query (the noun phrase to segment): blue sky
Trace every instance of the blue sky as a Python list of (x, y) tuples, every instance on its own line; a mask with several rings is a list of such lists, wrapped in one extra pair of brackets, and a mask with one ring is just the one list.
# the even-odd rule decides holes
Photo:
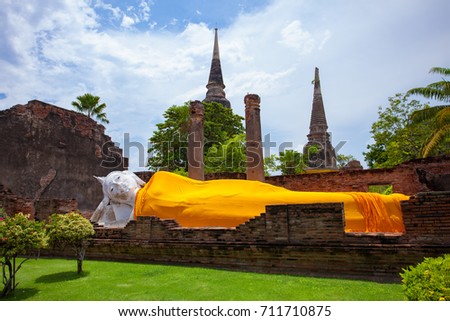
[[(146, 145), (166, 109), (173, 105), (180, 105), (189, 100), (202, 100), (205, 96), (213, 45), (214, 27), (219, 28), (219, 43), (226, 93), (236, 113), (244, 115), (243, 98), (248, 93), (257, 93), (261, 98), (262, 135), (269, 135), (278, 145), (270, 151), (278, 154), (278, 147), (285, 142), (292, 142), (292, 148), (300, 150), (306, 142), (312, 99), (312, 81), (315, 67), (320, 69), (322, 91), (329, 128), (335, 145), (345, 141), (340, 153), (353, 155), (360, 160), (370, 140), (370, 126), (377, 118), (378, 106), (387, 106), (388, 96), (439, 80), (428, 72), (430, 67), (450, 67), (450, 29), (447, 24), (450, 2), (445, 0), (382, 0), (376, 1), (326, 0), (202, 0), (136, 0), (118, 1), (26, 0), (20, 1), (0, 0), (0, 110), (37, 99), (71, 109), (71, 102), (79, 95), (89, 92), (99, 96), (106, 103), (109, 122), (105, 132), (123, 147), (130, 141)], [(137, 148), (126, 148), (132, 170), (145, 170), (145, 155), (139, 155)]]
[(235, 19), (239, 14), (255, 12), (267, 5), (270, 1), (266, 0), (255, 1), (253, 0), (190, 0), (186, 1), (174, 0), (144, 1), (139, 0), (129, 1), (118, 1), (98, 1), (94, 2), (94, 8), (99, 16), (102, 27), (106, 29), (118, 29), (129, 26), (139, 31), (154, 30), (165, 30), (171, 32), (182, 32), (190, 22), (195, 24), (205, 22), (212, 26), (216, 26), (221, 28), (225, 28), (232, 24)]

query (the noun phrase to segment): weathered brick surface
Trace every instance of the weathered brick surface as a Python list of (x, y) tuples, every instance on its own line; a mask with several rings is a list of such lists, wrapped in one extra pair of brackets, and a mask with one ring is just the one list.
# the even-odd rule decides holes
[(35, 201), (34, 205), (35, 211), (35, 218), (39, 220), (47, 220), (51, 214), (63, 214), (78, 210), (78, 204), (76, 199), (50, 199), (42, 198)]
[(121, 150), (113, 146), (110, 137), (104, 134), (105, 128), (86, 116), (82, 114), (39, 101), (33, 100), (24, 105), (17, 105), (9, 109), (0, 111), (0, 145), (2, 149), (2, 157), (0, 157), (0, 182), (18, 196), (36, 201), (41, 198), (52, 199), (76, 199), (81, 210), (94, 210), (102, 198), (102, 192), (100, 186), (92, 175), (101, 176), (107, 175), (111, 170), (123, 170), (125, 165)]
[(181, 228), (174, 220), (163, 220), (153, 217), (140, 217), (122, 229), (108, 229), (97, 227), (95, 239), (87, 254), (89, 258), (100, 259), (197, 265), (269, 273), (340, 277), (384, 281), (399, 281), (402, 269), (422, 261), (424, 257), (437, 256), (450, 252), (450, 192), (421, 193), (416, 197), (402, 203), (404, 214), (406, 233), (344, 233), (344, 220), (343, 205), (339, 203), (287, 205), (267, 206), (267, 212), (235, 228)]
[(317, 173), (294, 175), (275, 176), (267, 178), (266, 182), (293, 190), (302, 191), (356, 191), (367, 192), (369, 185), (392, 185), (394, 192), (412, 195), (422, 192), (441, 190), (450, 190), (450, 156), (442, 156), (415, 160), (403, 163), (394, 168), (388, 169), (348, 170), (342, 170), (334, 172)]
[(402, 208), (406, 232), (405, 237), (410, 243), (443, 244), (450, 244), (450, 192), (419, 193), (406, 202), (402, 202)]
[[(297, 191), (320, 191), (331, 192), (336, 191), (343, 192), (354, 191), (367, 192), (370, 185), (393, 185), (394, 192), (412, 195), (422, 192), (450, 190), (450, 156), (441, 156), (409, 161), (389, 169), (369, 169), (365, 170), (357, 169), (347, 169), (336, 171), (317, 173), (289, 175), (265, 177), (265, 182)], [(215, 173), (205, 175), (205, 180), (218, 179), (246, 179), (245, 173)], [(135, 173), (145, 181), (149, 180), (153, 173), (151, 172), (139, 172)]]
[(0, 206), (9, 216), (16, 213), (21, 212), (25, 214), (31, 214), (34, 219), (34, 207), (33, 200), (29, 198), (19, 196), (15, 194), (10, 190), (6, 188), (0, 184)]
[[(390, 169), (366, 170), (352, 170), (265, 178), (266, 182), (300, 191), (367, 191), (369, 185), (393, 184), (394, 191), (416, 196), (402, 204), (406, 234), (390, 233), (344, 233), (343, 205), (339, 203), (268, 206), (266, 212), (235, 228), (182, 228), (174, 220), (162, 220), (155, 217), (140, 217), (122, 229), (108, 229), (96, 226), (96, 236), (87, 252), (88, 258), (199, 265), (261, 272), (343, 277), (378, 280), (398, 280), (402, 268), (418, 263), (426, 256), (435, 256), (450, 252), (450, 192), (430, 192), (450, 189), (450, 156), (445, 156), (411, 161)], [(112, 168), (99, 168), (100, 161), (122, 157), (119, 149), (102, 150), (103, 144), (110, 138), (103, 134), (105, 129), (83, 115), (37, 101), (32, 101), (25, 105), (19, 105), (0, 113), (1, 144), (7, 157), (0, 158), (0, 181), (19, 195), (2, 188), (0, 192), (0, 204), (8, 213), (34, 211), (43, 219), (53, 212), (68, 212), (77, 206), (76, 199), (89, 209), (95, 208), (102, 197), (100, 187), (91, 175), (106, 175)], [(245, 174), (214, 174), (206, 179), (245, 178)], [(138, 173), (146, 181), (151, 178), (152, 172)], [(61, 252), (46, 250), (45, 255), (68, 255)], [(28, 146), (27, 154), (20, 150), (20, 146)]]
[(78, 210), (78, 205), (76, 199), (52, 199), (42, 198), (35, 200), (29, 198), (16, 195), (9, 190), (0, 185), (0, 207), (9, 215), (13, 215), (19, 212), (23, 212), (25, 214), (30, 214), (32, 219), (45, 220), (53, 213), (66, 213)]

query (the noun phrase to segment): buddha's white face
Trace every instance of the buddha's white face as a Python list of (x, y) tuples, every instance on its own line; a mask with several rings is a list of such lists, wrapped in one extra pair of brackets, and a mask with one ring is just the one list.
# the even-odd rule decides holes
[(103, 182), (103, 190), (106, 195), (108, 195), (111, 200), (116, 203), (124, 203), (133, 204), (136, 192), (140, 187), (134, 178), (130, 175), (126, 173), (116, 171), (112, 172), (106, 176)]

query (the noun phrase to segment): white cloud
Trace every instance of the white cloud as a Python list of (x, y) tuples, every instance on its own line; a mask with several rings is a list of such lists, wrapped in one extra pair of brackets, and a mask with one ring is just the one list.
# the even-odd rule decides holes
[(281, 71), (273, 73), (269, 73), (264, 71), (250, 71), (244, 72), (237, 74), (229, 80), (229, 91), (236, 92), (240, 92), (242, 96), (246, 93), (269, 93), (274, 96), (279, 95), (280, 93), (285, 91), (285, 87), (282, 85), (286, 85), (285, 81), (282, 80), (290, 76), (294, 71), (292, 67), (291, 69)]
[(140, 12), (142, 19), (142, 21), (149, 21), (151, 9), (150, 8), (150, 3), (149, 1), (141, 0), (140, 5), (139, 3)]
[(137, 21), (136, 21), (131, 17), (124, 14), (122, 18), (121, 26), (125, 28), (129, 28), (133, 26)]
[[(97, 0), (93, 6), (96, 9), (101, 9), (109, 13), (113, 17), (106, 17), (110, 20), (115, 21), (120, 21), (120, 27), (127, 29), (131, 28), (140, 23), (145, 22), (149, 22), (150, 18), (151, 8), (152, 2), (145, 0), (141, 0), (136, 6), (132, 5), (128, 5), (123, 11), (120, 7), (114, 7), (111, 3), (106, 3), (102, 0)], [(154, 23), (150, 23), (151, 26)]]
[[(335, 141), (348, 140), (341, 152), (360, 158), (368, 140), (371, 123), (376, 120), (376, 108), (387, 103), (387, 96), (434, 81), (427, 73), (431, 66), (449, 66), (449, 28), (438, 27), (439, 22), (444, 23), (445, 4), (432, 0), (430, 4), (419, 1), (382, 1), (369, 4), (347, 1), (316, 8), (317, 1), (275, 1), (261, 10), (235, 17), (232, 24), (219, 30), (219, 44), (227, 96), (237, 114), (244, 114), (243, 99), (247, 92), (260, 94), (263, 133), (271, 133), (276, 142), (291, 141), (297, 146), (305, 142), (308, 129), (312, 98), (312, 81), (315, 66), (319, 67), (327, 119)], [(204, 98), (211, 60), (214, 35), (212, 22), (189, 24), (178, 34), (158, 30), (150, 18), (158, 13), (151, 11), (152, 1), (142, 1), (126, 14), (118, 8), (99, 0), (91, 8), (83, 1), (59, 0), (42, 0), (37, 4), (12, 1), (3, 5), (0, 15), (0, 92), (7, 97), (0, 101), (2, 109), (36, 98), (68, 108), (77, 95), (89, 92), (99, 95), (107, 105), (107, 114), (110, 121), (107, 131), (115, 141), (122, 141), (124, 132), (145, 144), (168, 107), (182, 104), (188, 100)], [(109, 30), (99, 26), (101, 20), (94, 8), (107, 11), (124, 29)], [(140, 31), (136, 25), (143, 22), (150, 26), (150, 30)]]
[(281, 39), (279, 42), (289, 47), (293, 48), (297, 50), (302, 54), (310, 54), (313, 50), (315, 46), (315, 42), (313, 36), (308, 32), (302, 29), (300, 20), (294, 20), (284, 27), (281, 31)]
[(94, 8), (100, 8), (105, 10), (111, 12), (111, 13), (115, 19), (120, 19), (123, 15), (122, 10), (118, 7), (113, 7), (111, 4), (103, 2), (102, 0), (97, 0), (94, 6)]
[(322, 50), (323, 49), (325, 45), (331, 37), (332, 35), (330, 30), (325, 30), (325, 32), (323, 34), (323, 38), (319, 46), (318, 45), (318, 50)]

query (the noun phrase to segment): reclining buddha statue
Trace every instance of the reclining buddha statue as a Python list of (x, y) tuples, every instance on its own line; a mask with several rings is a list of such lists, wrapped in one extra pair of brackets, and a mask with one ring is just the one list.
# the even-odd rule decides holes
[(345, 228), (347, 232), (404, 232), (400, 201), (409, 199), (407, 195), (399, 194), (383, 195), (374, 193), (356, 192), (299, 192), (256, 181), (232, 179), (201, 181), (191, 179), (175, 174), (161, 171), (154, 174), (147, 184), (130, 171), (115, 171), (110, 173), (105, 177), (96, 177), (102, 184), (104, 197), (92, 216), (90, 220), (106, 227), (124, 227), (129, 221), (141, 216), (153, 216), (163, 219), (174, 219), (183, 227), (219, 227), (232, 228), (264, 213), (267, 205), (322, 203), (343, 203), (344, 208)]

